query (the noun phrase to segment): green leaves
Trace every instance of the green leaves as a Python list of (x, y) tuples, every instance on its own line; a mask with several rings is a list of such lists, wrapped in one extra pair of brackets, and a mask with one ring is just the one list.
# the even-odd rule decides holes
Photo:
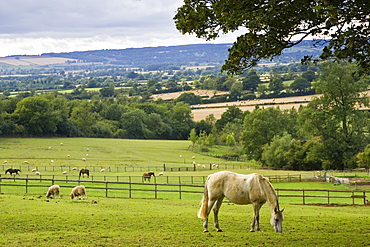
[(239, 36), (230, 50), (228, 59), (222, 69), (230, 74), (240, 74), (244, 71), (256, 65), (262, 59), (271, 58), (281, 55), (283, 49), (294, 46), (306, 38), (323, 39), (329, 40), (323, 43), (323, 51), (319, 59), (325, 60), (331, 58), (339, 60), (357, 61), (362, 69), (361, 73), (370, 73), (370, 60), (368, 55), (370, 50), (369, 34), (370, 6), (369, 2), (361, 0), (347, 1), (328, 1), (324, 0), (312, 1), (295, 1), (277, 0), (259, 1), (245, 0), (241, 1), (233, 0), (220, 0), (216, 1), (206, 0), (186, 0), (178, 10), (174, 18), (177, 29), (184, 34), (195, 34), (199, 38), (204, 38), (208, 40), (215, 39), (221, 34), (245, 29), (245, 34)]

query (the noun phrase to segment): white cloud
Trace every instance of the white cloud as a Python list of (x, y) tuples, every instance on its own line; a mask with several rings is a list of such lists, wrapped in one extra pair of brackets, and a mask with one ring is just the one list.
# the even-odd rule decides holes
[[(173, 19), (177, 9), (183, 4), (182, 0), (89, 0), (35, 0), (31, 1), (17, 0), (2, 1), (0, 8), (0, 56), (15, 55), (30, 55), (51, 52), (61, 52), (102, 49), (120, 49), (135, 47), (205, 43), (205, 41), (188, 35), (182, 35), (176, 30)], [(236, 35), (231, 34), (212, 42), (220, 43), (234, 42)]]

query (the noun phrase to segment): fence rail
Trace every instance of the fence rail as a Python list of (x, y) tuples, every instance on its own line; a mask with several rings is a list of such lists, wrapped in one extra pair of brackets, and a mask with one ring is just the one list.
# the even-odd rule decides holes
[[(46, 178), (34, 178), (0, 177), (0, 194), (13, 193), (30, 193), (32, 188), (32, 194), (46, 193), (46, 188), (56, 183), (62, 188), (72, 188), (77, 185), (83, 184), (87, 188), (89, 192), (94, 191), (92, 194), (99, 197), (103, 196), (108, 197), (125, 197), (134, 198), (134, 193), (139, 192), (137, 197), (160, 198), (164, 197), (161, 193), (172, 194), (172, 197), (176, 195), (181, 199), (184, 193), (190, 194), (199, 193), (203, 193), (204, 184), (183, 184), (180, 178), (177, 183), (145, 183), (134, 181), (131, 176), (127, 181), (111, 181), (103, 180), (99, 181), (95, 180), (66, 179)], [(331, 190), (309, 189), (276, 189), (280, 201), (284, 198), (290, 198), (290, 203), (315, 204), (365, 204), (367, 195), (370, 191), (346, 190)]]

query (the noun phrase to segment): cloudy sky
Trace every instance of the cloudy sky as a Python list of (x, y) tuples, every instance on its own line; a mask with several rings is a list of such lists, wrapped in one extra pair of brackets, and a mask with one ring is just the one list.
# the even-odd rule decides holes
[[(121, 49), (133, 47), (141, 47), (207, 43), (206, 41), (189, 35), (182, 35), (175, 27), (173, 19), (177, 9), (183, 4), (183, 0), (61, 0), (2, 0), (0, 4), (0, 56), (17, 55), (37, 55), (48, 52), (63, 52), (108, 49)], [(218, 38), (211, 43), (233, 43), (236, 37), (236, 33)]]

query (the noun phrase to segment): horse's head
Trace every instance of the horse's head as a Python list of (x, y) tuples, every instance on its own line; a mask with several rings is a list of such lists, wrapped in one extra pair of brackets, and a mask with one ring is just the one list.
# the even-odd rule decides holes
[(272, 215), (270, 222), (272, 226), (273, 226), (275, 231), (279, 233), (282, 233), (282, 227), (283, 217), (283, 213), (284, 209), (280, 210), (276, 207), (273, 212)]

